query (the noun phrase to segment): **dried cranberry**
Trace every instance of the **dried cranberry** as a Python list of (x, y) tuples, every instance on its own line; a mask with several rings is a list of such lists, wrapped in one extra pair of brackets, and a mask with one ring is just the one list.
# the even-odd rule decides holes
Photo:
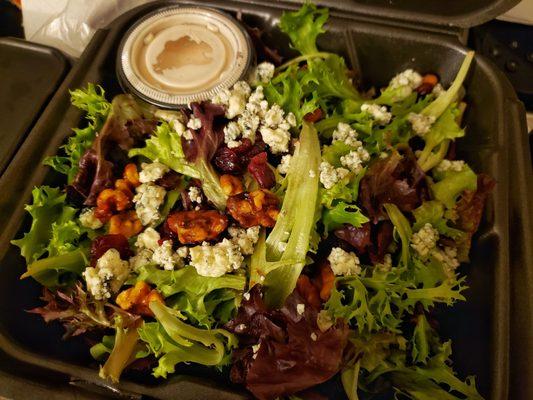
[(242, 142), (240, 146), (233, 148), (229, 148), (226, 146), (220, 147), (214, 157), (213, 162), (219, 171), (225, 174), (242, 174), (246, 169), (251, 159), (258, 154), (265, 151), (266, 145), (263, 141), (260, 135), (257, 135), (255, 142), (253, 144), (249, 138), (242, 139)]
[(108, 235), (103, 235), (96, 238), (92, 241), (90, 250), (91, 266), (95, 266), (98, 259), (110, 249), (115, 249), (119, 252), (121, 259), (127, 259), (133, 255), (133, 253), (130, 248), (127, 238), (121, 234), (106, 234)]
[(217, 169), (221, 172), (227, 174), (241, 174), (244, 168), (242, 161), (242, 156), (236, 153), (235, 149), (231, 149), (225, 146), (220, 148), (215, 155), (213, 162)]
[(272, 188), (275, 184), (275, 175), (270, 167), (267, 162), (267, 152), (262, 152), (252, 157), (248, 166), (248, 171), (254, 178), (258, 183), (260, 187), (268, 189)]
[(241, 145), (232, 149), (237, 153), (235, 154), (244, 155), (248, 154), (253, 147), (254, 145), (250, 139), (246, 138), (245, 138), (241, 140)]
[(166, 172), (162, 177), (155, 182), (157, 185), (161, 186), (167, 190), (172, 190), (176, 188), (180, 185), (181, 181), (181, 176), (176, 172), (172, 170)]

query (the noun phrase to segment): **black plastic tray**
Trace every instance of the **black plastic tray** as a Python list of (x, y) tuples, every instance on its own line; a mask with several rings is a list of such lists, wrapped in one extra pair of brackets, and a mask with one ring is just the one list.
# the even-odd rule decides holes
[[(510, 300), (511, 268), (521, 268), (526, 274), (531, 273), (531, 255), (527, 240), (531, 240), (531, 215), (526, 213), (527, 190), (525, 186), (531, 176), (531, 167), (520, 148), (527, 145), (523, 109), (509, 83), (497, 69), (483, 57), (477, 56), (466, 83), (469, 108), (465, 118), (469, 134), (459, 142), (460, 156), (465, 158), (475, 170), (489, 173), (498, 181), (496, 189), (488, 202), (485, 215), (473, 246), (470, 264), (467, 268), (469, 289), (466, 293), (469, 302), (459, 304), (441, 315), (442, 334), (453, 339), (455, 367), (461, 375), (475, 374), (482, 394), (488, 399), (523, 398), (510, 395), (509, 380), (521, 381), (527, 386), (528, 376), (513, 368), (510, 375)], [(27, 227), (22, 206), (30, 199), (31, 187), (45, 183), (58, 183), (57, 177), (39, 163), (45, 156), (54, 154), (72, 128), (80, 122), (81, 113), (69, 104), (68, 89), (85, 86), (87, 82), (101, 83), (111, 96), (119, 90), (115, 75), (115, 53), (120, 39), (131, 24), (144, 13), (172, 2), (160, 2), (135, 9), (116, 20), (108, 29), (97, 32), (76, 66), (72, 69), (9, 167), (0, 179), (0, 217), (4, 223), (0, 236), (0, 348), (18, 360), (63, 376), (66, 381), (71, 377), (102, 386), (109, 385), (98, 378), (97, 369), (88, 367), (90, 360), (86, 346), (78, 341), (62, 342), (60, 326), (47, 326), (38, 318), (22, 311), (38, 304), (39, 286), (30, 280), (19, 281), (18, 276), (26, 269), (23, 260), (9, 241)], [(319, 47), (344, 54), (351, 65), (360, 70), (364, 86), (383, 85), (398, 71), (409, 67), (438, 73), (446, 84), (452, 80), (466, 51), (453, 35), (430, 33), (421, 34), (419, 30), (388, 26), (384, 24), (360, 21), (350, 12), (333, 11), (328, 33), (319, 38)], [(225, 399), (242, 398), (242, 393), (235, 392), (215, 378), (207, 379), (207, 370), (184, 367), (182, 375), (162, 381), (128, 375), (113, 389), (157, 398), (204, 399), (212, 398)], [(287, 40), (274, 27), (282, 10), (296, 6), (279, 2), (261, 5), (235, 1), (218, 2), (204, 1), (203, 6), (216, 6), (231, 12), (242, 11), (244, 17), (250, 24), (263, 26), (274, 44), (284, 43), (284, 49), (288, 51)], [(513, 289), (518, 288), (528, 299), (528, 283), (513, 278)], [(509, 224), (511, 218), (522, 222), (520, 228)], [(509, 256), (513, 237), (513, 259)]]
[(0, 133), (0, 175), (4, 170), (48, 100), (55, 91), (68, 69), (68, 64), (64, 56), (55, 49), (13, 38), (0, 38)]

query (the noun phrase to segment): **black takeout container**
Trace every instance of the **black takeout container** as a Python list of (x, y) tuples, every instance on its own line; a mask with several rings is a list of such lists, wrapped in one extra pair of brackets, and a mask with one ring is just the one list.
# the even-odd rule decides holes
[[(526, 204), (531, 197), (531, 162), (527, 148), (524, 110), (508, 81), (489, 61), (477, 55), (466, 80), (468, 109), (465, 118), (468, 134), (458, 141), (459, 157), (468, 161), (475, 171), (488, 173), (496, 179), (497, 185), (489, 200), (471, 252), (471, 263), (461, 267), (468, 275), (467, 301), (439, 311), (442, 336), (453, 339), (454, 367), (461, 377), (475, 373), (480, 392), (488, 399), (531, 399), (533, 394), (527, 380), (532, 376), (531, 349), (532, 215)], [(24, 311), (39, 304), (40, 287), (34, 281), (17, 279), (25, 270), (24, 261), (10, 241), (28, 228), (29, 220), (22, 207), (31, 199), (31, 190), (35, 185), (60, 183), (59, 177), (41, 164), (43, 157), (53, 154), (81, 119), (82, 113), (70, 105), (68, 90), (86, 86), (87, 82), (100, 83), (110, 97), (120, 91), (115, 74), (116, 51), (123, 34), (138, 18), (156, 8), (173, 4), (196, 4), (218, 8), (234, 13), (240, 12), (247, 23), (265, 29), (267, 41), (281, 47), (285, 54), (291, 54), (287, 38), (275, 27), (282, 10), (298, 8), (296, 1), (251, 1), (158, 2), (139, 7), (116, 19), (108, 28), (97, 32), (81, 57), (63, 82), (0, 180), (0, 216), (3, 224), (0, 236), (0, 348), (10, 356), (26, 364), (34, 376), (54, 377), (55, 382), (75, 381), (89, 387), (108, 388), (108, 396), (193, 399), (234, 399), (248, 396), (211, 370), (192, 366), (182, 366), (175, 377), (158, 381), (144, 374), (126, 373), (119, 385), (111, 385), (98, 378), (98, 370), (82, 340), (61, 341), (62, 328), (57, 324), (46, 326), (41, 319)], [(462, 28), (488, 20), (517, 1), (451, 0), (443, 3), (424, 0), (402, 1), (377, 0), (343, 1), (326, 0), (320, 3), (330, 7), (329, 32), (319, 37), (319, 48), (341, 53), (352, 67), (359, 71), (363, 88), (384, 86), (394, 74), (407, 68), (437, 73), (447, 86), (452, 81), (467, 50), (461, 42), (464, 35)], [(328, 389), (329, 398), (342, 398), (342, 390)]]
[(0, 133), (0, 176), (4, 170), (40, 113), (45, 106), (47, 101), (55, 92), (62, 80), (68, 69), (68, 63), (65, 57), (56, 49), (14, 38), (0, 38)]

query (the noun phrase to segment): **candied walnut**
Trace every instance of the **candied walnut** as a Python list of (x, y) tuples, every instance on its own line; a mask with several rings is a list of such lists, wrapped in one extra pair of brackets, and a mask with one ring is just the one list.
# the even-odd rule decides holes
[(141, 232), (143, 228), (142, 224), (134, 210), (129, 211), (125, 212), (112, 216), (109, 221), (109, 234), (121, 234), (128, 238), (136, 235)]
[(123, 174), (123, 179), (127, 182), (128, 182), (131, 187), (134, 188), (140, 185), (139, 174), (136, 166), (134, 163), (130, 163), (125, 166)]
[(274, 227), (279, 211), (279, 200), (271, 191), (264, 189), (260, 189), (249, 193), (243, 193), (229, 198), (227, 204), (228, 211), (233, 218), (238, 221), (241, 226), (246, 228), (259, 225), (266, 227)]
[(168, 227), (178, 235), (178, 240), (184, 244), (189, 244), (212, 240), (216, 239), (220, 233), (224, 231), (228, 225), (228, 221), (226, 216), (214, 210), (195, 210), (193, 211), (180, 211), (172, 213), (167, 219)]
[(220, 177), (220, 182), (222, 189), (227, 196), (233, 196), (241, 193), (244, 191), (243, 186), (241, 180), (237, 177), (229, 174), (225, 174)]
[(116, 212), (123, 211), (127, 209), (131, 206), (131, 198), (126, 193), (121, 190), (115, 189), (104, 189), (98, 196), (97, 201), (97, 205), (95, 211), (95, 216), (103, 222), (107, 222), (112, 215)]
[(152, 289), (145, 281), (139, 281), (133, 286), (121, 292), (116, 299), (116, 304), (122, 309), (137, 314), (150, 317), (154, 316), (149, 306), (150, 302), (157, 301), (164, 303), (164, 301), (161, 295), (156, 289)]
[(99, 236), (92, 240), (90, 251), (90, 256), (91, 266), (95, 266), (98, 259), (110, 249), (113, 248), (119, 252), (121, 259), (126, 260), (133, 255), (133, 253), (130, 248), (127, 238), (121, 234), (109, 234), (105, 235)]
[(125, 179), (117, 179), (115, 182), (115, 186), (116, 190), (118, 190), (124, 193), (131, 199), (132, 199), (134, 195), (133, 193), (131, 184)]

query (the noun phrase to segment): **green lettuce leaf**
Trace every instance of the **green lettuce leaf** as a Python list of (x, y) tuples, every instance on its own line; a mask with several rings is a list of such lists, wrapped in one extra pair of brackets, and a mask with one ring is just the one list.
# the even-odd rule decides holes
[(71, 98), (71, 103), (76, 107), (86, 112), (86, 118), (92, 122), (96, 126), (101, 126), (105, 121), (111, 109), (111, 105), (105, 98), (105, 91), (101, 86), (88, 83), (87, 88), (85, 89), (77, 89), (70, 92)]
[(148, 346), (150, 350), (158, 359), (158, 366), (154, 368), (153, 373), (154, 377), (162, 377), (166, 378), (168, 374), (174, 373), (176, 365), (183, 362), (192, 362), (209, 366), (221, 366), (229, 363), (231, 350), (237, 346), (237, 340), (234, 335), (222, 329), (200, 329), (186, 323), (180, 319), (180, 314), (158, 302), (151, 302), (150, 307), (154, 314), (157, 322), (145, 323), (138, 330), (140, 337)]
[[(319, 179), (318, 172), (321, 158), (319, 142), (317, 132), (313, 125), (304, 122), (299, 141), (291, 161), (286, 178), (288, 182), (280, 213), (275, 225), (265, 242), (259, 244), (251, 260), (251, 285), (264, 280), (266, 303), (270, 306), (280, 306), (296, 286), (296, 282), (305, 264), (307, 253), (310, 247), (310, 238), (314, 237), (313, 232), (316, 226), (316, 222)], [(287, 243), (285, 250), (279, 247), (280, 243)], [(316, 171), (311, 176), (308, 171)]]
[(410, 258), (410, 242), (412, 234), (412, 230), (409, 222), (396, 205), (392, 204), (384, 204), (384, 206), (390, 219), (393, 224), (396, 231), (400, 237), (401, 243), (401, 261), (404, 266), (408, 265)]
[(361, 96), (348, 77), (348, 70), (342, 57), (335, 54), (332, 54), (325, 58), (315, 58), (309, 59), (307, 63), (308, 67), (308, 72), (304, 78), (304, 82), (315, 85), (317, 94), (321, 98), (335, 97), (341, 99), (361, 100)]
[(318, 35), (325, 32), (323, 26), (327, 21), (329, 12), (327, 8), (317, 8), (313, 3), (305, 3), (298, 11), (292, 12), (284, 12), (280, 20), (279, 26), (282, 31), (289, 36), (292, 46), (303, 55), (307, 55), (317, 53), (316, 40)]
[[(13, 240), (12, 244), (18, 246), (28, 265), (26, 273), (21, 278), (31, 276), (45, 286), (50, 287), (70, 284), (75, 277), (80, 275), (87, 263), (87, 254), (88, 240), (86, 236), (87, 230), (80, 226), (76, 217), (77, 210), (65, 204), (66, 195), (61, 193), (59, 189), (46, 186), (35, 187), (32, 192), (33, 202), (25, 208), (32, 218), (31, 228), (21, 239)], [(40, 259), (44, 254), (48, 257)]]
[(62, 146), (60, 154), (44, 159), (43, 164), (51, 167), (61, 173), (67, 175), (67, 180), (70, 184), (78, 172), (78, 165), (81, 158), (87, 149), (91, 147), (97, 133), (101, 128), (111, 110), (111, 105), (105, 98), (105, 93), (103, 88), (89, 83), (86, 89), (78, 89), (70, 92), (72, 104), (78, 108), (86, 112), (86, 118), (89, 122), (88, 126), (82, 129), (74, 128), (73, 130), (74, 134), (67, 139), (67, 143)]
[(332, 208), (334, 203), (337, 201), (342, 201), (348, 203), (353, 203), (357, 200), (359, 191), (359, 185), (361, 180), (366, 172), (366, 167), (358, 174), (354, 176), (352, 172), (337, 182), (334, 186), (329, 189), (322, 187), (319, 188), (319, 198), (320, 204), (327, 208)]
[[(424, 139), (425, 145), (422, 151), (418, 157), (418, 163), (424, 171), (431, 169), (443, 160), (447, 151), (449, 141), (464, 136), (465, 132), (459, 125), (457, 121), (459, 120), (462, 114), (462, 110), (458, 108), (456, 104), (452, 104), (441, 115), (432, 126), (428, 133), (424, 135)], [(437, 153), (433, 152), (437, 147)]]
[(31, 276), (41, 284), (46, 287), (67, 286), (75, 282), (76, 278), (80, 277), (85, 268), (89, 263), (89, 254), (88, 243), (84, 243), (72, 251), (58, 255), (39, 259), (27, 265), (27, 271), (20, 277), (23, 279)]
[(421, 366), (416, 365), (412, 366), (407, 365), (405, 353), (393, 350), (387, 359), (382, 361), (370, 374), (362, 376), (362, 387), (369, 387), (371, 383), (375, 382), (381, 377), (388, 377), (397, 393), (414, 400), (432, 400), (436, 399), (449, 400), (468, 399), (479, 400), (483, 399), (475, 387), (475, 381), (473, 377), (467, 377), (464, 382), (456, 376), (450, 365), (451, 347), (452, 342), (448, 341), (437, 347), (432, 357), (427, 361), (427, 365)]
[(470, 50), (466, 55), (456, 76), (452, 84), (444, 93), (439, 96), (431, 103), (422, 110), (422, 114), (429, 116), (433, 116), (436, 120), (441, 116), (450, 105), (458, 100), (459, 94), (473, 60), (475, 52)]
[(198, 151), (199, 153), (194, 162), (187, 161), (182, 147), (181, 137), (170, 126), (167, 122), (162, 122), (147, 141), (144, 148), (131, 149), (128, 153), (129, 157), (142, 156), (154, 161), (162, 163), (179, 173), (202, 181), (202, 189), (207, 197), (218, 209), (222, 210), (226, 207), (227, 196), (221, 188), (218, 176), (211, 164), (200, 152), (208, 151), (206, 143), (201, 143), (202, 146), (198, 145)]
[(435, 336), (436, 334), (433, 329), (429, 324), (425, 315), (423, 314), (416, 315), (416, 324), (411, 341), (411, 356), (414, 363), (421, 363), (425, 364), (429, 358), (432, 347), (435, 345)]
[(325, 161), (329, 163), (335, 167), (342, 167), (340, 159), (343, 155), (344, 156), (354, 149), (353, 147), (341, 141), (335, 141), (330, 145), (323, 146), (322, 151), (322, 157)]
[[(123, 371), (131, 362), (135, 360), (135, 355), (139, 348), (139, 335), (137, 327), (137, 324), (127, 328), (124, 326), (122, 317), (118, 316), (115, 319), (114, 329), (115, 327), (115, 337), (113, 347), (107, 360), (104, 365), (100, 368), (99, 376), (103, 379), (110, 379), (113, 383), (118, 383), (121, 375)], [(93, 353), (103, 349), (99, 348), (93, 350)]]
[(341, 201), (332, 208), (330, 209), (326, 208), (323, 210), (322, 219), (325, 231), (328, 232), (343, 226), (345, 224), (349, 224), (355, 227), (360, 227), (369, 220), (360, 210), (356, 205), (351, 205)]
[(452, 171), (438, 172), (436, 171), (432, 174), (436, 182), (430, 185), (430, 189), (435, 199), (443, 203), (448, 209), (452, 209), (455, 205), (459, 196), (460, 196), (463, 191), (468, 190), (475, 191), (477, 188), (477, 175), (467, 165), (460, 171)]
[(444, 235), (454, 239), (461, 239), (464, 235), (464, 231), (447, 226), (449, 221), (445, 217), (445, 209), (442, 202), (435, 200), (430, 201), (426, 201), (420, 206), (412, 212), (416, 222), (413, 225), (413, 230), (416, 231), (420, 230), (425, 224), (429, 223), (442, 235)]
[(375, 269), (371, 275), (365, 277), (365, 271), (359, 276), (353, 276), (337, 278), (336, 283), (332, 290), (331, 295), (325, 305), (325, 309), (329, 311), (333, 317), (345, 319), (354, 323), (359, 333), (372, 333), (384, 328), (392, 332), (399, 332), (399, 326), (401, 322), (402, 311), (398, 311), (392, 306), (400, 302), (407, 283), (400, 281), (395, 273), (384, 273)]
[(97, 343), (91, 347), (89, 351), (91, 355), (94, 359), (99, 361), (103, 359), (109, 354), (110, 354), (113, 349), (115, 342), (115, 335), (103, 335), (101, 342)]
[(296, 117), (299, 124), (305, 115), (314, 111), (319, 107), (318, 102), (318, 98), (316, 92), (308, 92), (309, 88), (303, 86), (301, 82), (301, 76), (307, 74), (296, 67), (298, 66), (290, 66), (289, 68), (275, 76), (268, 84), (264, 86), (264, 91), (265, 97), (270, 104), (277, 104), (287, 113), (292, 112)]
[(32, 195), (33, 199), (32, 204), (25, 205), (25, 210), (32, 216), (32, 222), (30, 230), (21, 239), (13, 240), (12, 243), (20, 248), (21, 253), (25, 258), (28, 264), (36, 260), (46, 253), (54, 232), (53, 227), (56, 223), (55, 235), (56, 237), (52, 249), (57, 250), (56, 246), (61, 246), (60, 230), (57, 224), (61, 225), (72, 218), (76, 210), (65, 205), (66, 195), (61, 193), (59, 189), (46, 186), (33, 188)]
[(206, 277), (198, 275), (194, 267), (187, 266), (178, 270), (169, 271), (159, 269), (153, 266), (148, 265), (140, 268), (137, 281), (145, 281), (156, 286), (157, 290), (165, 297), (168, 304), (184, 313), (194, 323), (201, 326), (210, 327), (216, 322), (225, 323), (232, 315), (240, 300), (240, 293), (244, 290), (246, 283), (246, 277), (237, 275), (225, 275), (221, 277)]
[(157, 161), (166, 165), (175, 171), (179, 173), (190, 177), (199, 179), (201, 176), (198, 170), (186, 160), (182, 146), (181, 137), (171, 127), (168, 122), (162, 122), (157, 128), (150, 138), (146, 140), (144, 148), (131, 149), (128, 153), (129, 157), (142, 156), (147, 158), (154, 162)]

